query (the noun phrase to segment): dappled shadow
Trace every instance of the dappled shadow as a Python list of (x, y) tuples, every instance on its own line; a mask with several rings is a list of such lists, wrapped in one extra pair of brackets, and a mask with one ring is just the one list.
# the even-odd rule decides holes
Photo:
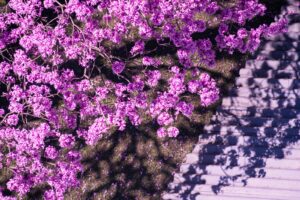
[[(161, 139), (157, 138), (156, 133), (157, 125), (151, 121), (138, 128), (133, 126), (128, 126), (125, 131), (120, 132), (118, 131), (105, 137), (94, 147), (85, 147), (82, 151), (83, 158), (82, 162), (85, 168), (83, 174), (81, 174), (82, 186), (66, 195), (66, 199), (155, 199), (159, 199), (160, 193), (165, 190), (168, 183), (172, 178), (172, 172), (178, 167), (178, 163), (183, 159), (184, 154), (191, 150), (191, 141), (196, 141), (197, 136), (191, 134), (187, 136), (182, 134), (175, 140)], [(185, 131), (196, 132), (192, 127)], [(195, 126), (194, 129), (201, 127)]]
[[(264, 182), (264, 178), (268, 179), (273, 177), (275, 172), (288, 168), (297, 170), (300, 166), (295, 164), (300, 157), (299, 151), (300, 137), (300, 82), (299, 77), (300, 61), (300, 43), (288, 36), (294, 31), (290, 31), (274, 40), (265, 40), (262, 44), (260, 50), (246, 64), (246, 68), (241, 70), (235, 85), (223, 101), (210, 125), (205, 127), (207, 134), (201, 135), (198, 150), (188, 156), (186, 163), (181, 166), (181, 173), (174, 177), (174, 183), (170, 185), (169, 196), (165, 195), (165, 199), (195, 199), (201, 198), (201, 194), (208, 195), (217, 195), (225, 191), (227, 186), (233, 186), (238, 190), (245, 186), (256, 187), (258, 182), (253, 180), (261, 181), (259, 185), (268, 188), (267, 182)], [(277, 172), (276, 178), (291, 180), (297, 180), (292, 174)], [(290, 19), (290, 26), (299, 22), (300, 16), (296, 21), (295, 13)], [(284, 188), (296, 186), (282, 186)], [(300, 25), (297, 33), (300, 34)], [(284, 163), (279, 161), (285, 159)]]

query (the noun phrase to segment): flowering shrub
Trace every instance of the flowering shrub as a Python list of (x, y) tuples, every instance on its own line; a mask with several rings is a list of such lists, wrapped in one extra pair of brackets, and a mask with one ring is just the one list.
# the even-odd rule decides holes
[[(146, 117), (155, 120), (160, 127), (157, 131), (159, 137), (176, 137), (179, 133), (176, 123), (179, 114), (188, 118), (192, 116), (195, 105), (183, 97), (189, 95), (197, 95), (201, 106), (207, 107), (219, 100), (219, 90), (215, 81), (210, 76), (199, 69), (200, 65), (213, 67), (215, 63), (215, 52), (224, 50), (232, 53), (236, 50), (243, 53), (256, 51), (262, 37), (278, 33), (285, 28), (286, 20), (282, 19), (270, 25), (263, 25), (248, 30), (245, 24), (257, 16), (264, 14), (266, 8), (256, 0), (240, 0), (229, 6), (225, 6), (221, 1), (211, 0), (130, 0), (119, 1), (103, 0), (70, 0), (66, 1), (56, 0), (11, 0), (1, 7), (0, 22), (1, 35), (0, 40), (1, 59), (0, 68), (0, 168), (9, 170), (11, 175), (3, 190), (9, 190), (19, 198), (23, 198), (32, 188), (45, 185), (44, 199), (62, 199), (65, 192), (72, 187), (80, 185), (77, 176), (82, 169), (77, 142), (82, 139), (89, 145), (93, 145), (109, 131), (125, 129), (127, 123), (137, 126), (141, 125)], [(173, 64), (152, 55), (154, 50), (147, 48), (149, 41), (155, 41), (158, 47), (176, 48), (177, 63)], [(213, 26), (218, 27), (218, 34), (214, 40), (209, 38), (193, 39), (192, 35), (210, 31)], [(133, 73), (132, 61), (138, 61), (137, 74)], [(6, 196), (0, 192), (1, 199), (18, 199), (11, 196)], [(161, 70), (167, 66), (168, 70), (163, 74)], [(126, 51), (121, 50), (126, 45)]]

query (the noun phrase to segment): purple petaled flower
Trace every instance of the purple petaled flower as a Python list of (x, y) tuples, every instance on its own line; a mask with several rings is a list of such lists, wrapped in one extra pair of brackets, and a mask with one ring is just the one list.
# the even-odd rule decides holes
[(201, 20), (199, 20), (195, 22), (197, 28), (195, 32), (204, 32), (206, 29), (206, 25), (205, 21)]
[(174, 127), (170, 126), (172, 127), (170, 127), (167, 129), (167, 133), (169, 137), (178, 137), (176, 136), (180, 133), (179, 132), (178, 128)]
[(126, 85), (125, 85), (121, 83), (117, 83), (116, 85), (115, 83), (115, 94), (119, 97), (123, 96), (124, 90), (125, 92), (127, 88)]
[(48, 189), (50, 190), (45, 191), (43, 197), (44, 195), (44, 199), (51, 200), (57, 200), (58, 199), (56, 193), (53, 189)]
[(179, 74), (175, 76), (170, 78), (168, 81), (169, 83), (169, 93), (173, 94), (178, 96), (179, 95), (183, 93), (184, 91), (185, 93), (186, 88), (184, 82), (184, 76)]
[(166, 112), (161, 113), (157, 118), (157, 121), (159, 125), (168, 125), (174, 122), (174, 120), (172, 116), (168, 113)]
[(143, 65), (147, 66), (151, 66), (158, 67), (161, 63), (159, 60), (146, 56), (144, 57), (143, 57), (142, 61)]
[(33, 185), (33, 181), (29, 179), (24, 179), (26, 178), (21, 175), (17, 175), (10, 179), (7, 183), (7, 188), (12, 191), (16, 191), (22, 195), (25, 195), (30, 189)]
[(201, 105), (204, 106), (208, 106), (216, 102), (219, 98), (219, 91), (216, 87), (216, 89), (210, 88), (212, 89), (203, 89), (200, 93)]
[(79, 161), (81, 157), (80, 154), (80, 152), (74, 151), (70, 151), (70, 153), (69, 151), (67, 155), (69, 160), (76, 161), (76, 160)]
[(6, 120), (6, 122), (7, 124), (12, 126), (16, 126), (18, 123), (19, 118), (17, 114), (11, 114), (13, 115), (9, 115)]
[(177, 66), (172, 66), (170, 71), (176, 74), (179, 74), (180, 72), (180, 68)]
[[(11, 112), (18, 113), (22, 113), (23, 111), (23, 104), (16, 102), (12, 102), (14, 101), (10, 102), (9, 109)], [(0, 110), (0, 114), (1, 116), (1, 112)]]
[(191, 116), (194, 109), (193, 103), (192, 105), (191, 103), (189, 104), (183, 101), (182, 101), (178, 103), (176, 107), (176, 111), (177, 110), (187, 117), (190, 117)]
[(106, 98), (106, 97), (109, 92), (108, 88), (104, 87), (100, 87), (96, 88), (96, 95), (98, 100), (100, 101)]
[(165, 129), (167, 128), (162, 127), (158, 129), (157, 132), (158, 137), (162, 138), (167, 136), (168, 134), (167, 130)]
[(115, 74), (119, 74), (122, 73), (122, 72), (125, 68), (125, 63), (123, 62), (115, 61), (112, 65), (112, 69)]
[(4, 115), (5, 113), (4, 109), (0, 109), (0, 117)]
[(161, 72), (160, 74), (159, 70), (154, 70), (152, 71), (148, 71), (147, 74), (147, 79), (148, 77), (147, 84), (152, 87), (153, 87), (157, 85), (159, 80), (160, 80), (161, 76)]
[(190, 59), (189, 51), (187, 50), (181, 49), (177, 51), (177, 55), (181, 64), (184, 66), (188, 68), (189, 67), (193, 64), (192, 63)]
[(192, 93), (197, 93), (197, 92), (199, 89), (199, 81), (197, 80), (192, 80), (188, 82), (188, 91)]
[(264, 31), (264, 35), (268, 36), (280, 33), (281, 32), (287, 32), (288, 24), (288, 20), (284, 18), (282, 19), (281, 19), (277, 21), (270, 24), (271, 25), (262, 31)]
[(0, 80), (4, 79), (4, 78), (8, 73), (12, 67), (11, 64), (10, 64), (6, 62), (1, 62), (0, 65), (0, 70), (1, 68), (0, 75)]
[(90, 126), (88, 131), (84, 137), (85, 137), (87, 144), (92, 145), (97, 144), (95, 143), (99, 140), (103, 133), (105, 133), (108, 129), (109, 128), (107, 124), (106, 119), (104, 117), (100, 117), (100, 118), (95, 119), (94, 123)]
[(75, 139), (74, 136), (73, 136), (69, 134), (62, 134), (59, 139), (59, 143), (61, 147), (64, 147), (69, 148), (73, 147), (75, 143)]
[(202, 51), (206, 51), (211, 50), (212, 46), (212, 44), (210, 40), (208, 39), (202, 39), (197, 41), (198, 45), (201, 50)]
[(200, 75), (200, 79), (199, 82), (200, 88), (198, 92), (199, 96), (200, 94), (201, 104), (203, 106), (208, 106), (216, 102), (219, 98), (219, 90), (217, 86), (216, 81), (211, 78), (207, 73), (204, 73)]
[(54, 159), (57, 158), (58, 154), (58, 151), (54, 148), (56, 147), (51, 146), (47, 146), (49, 147), (46, 147), (45, 152), (45, 156), (50, 159)]
[(127, 91), (131, 92), (136, 91), (142, 91), (144, 87), (144, 81), (140, 79), (141, 78), (134, 76), (136, 77), (132, 77), (134, 78), (134, 82), (128, 84), (127, 87)]
[(78, 129), (76, 132), (78, 136), (78, 137), (82, 138), (86, 138), (88, 133), (86, 130), (82, 129)]
[(206, 11), (209, 15), (213, 15), (214, 14), (218, 11), (219, 7), (217, 3), (218, 2), (211, 2), (206, 9)]
[(239, 38), (243, 39), (247, 37), (248, 35), (248, 33), (246, 29), (244, 28), (242, 28), (238, 30), (237, 34)]
[(134, 55), (140, 53), (144, 51), (144, 45), (145, 47), (144, 41), (140, 40), (138, 40), (132, 48), (130, 52), (130, 53)]
[(50, 8), (54, 5), (54, 1), (52, 0), (44, 0), (44, 7), (46, 8)]
[(77, 90), (80, 91), (88, 91), (91, 87), (90, 81), (88, 80), (84, 80), (80, 81), (77, 85)]
[(229, 28), (227, 24), (223, 23), (221, 23), (218, 30), (220, 35), (222, 35), (226, 33), (226, 31), (227, 33)]
[(147, 94), (144, 92), (142, 92), (138, 94), (135, 99), (135, 105), (136, 107), (146, 109), (148, 105), (147, 98)]

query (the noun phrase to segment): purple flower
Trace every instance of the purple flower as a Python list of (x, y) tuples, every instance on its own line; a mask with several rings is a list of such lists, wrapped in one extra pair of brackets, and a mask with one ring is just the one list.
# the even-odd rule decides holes
[(221, 35), (225, 34), (228, 30), (228, 28), (229, 28), (227, 24), (223, 23), (221, 23), (218, 30), (220, 35)]
[(248, 35), (248, 33), (246, 29), (244, 28), (242, 28), (238, 30), (237, 34), (239, 38), (243, 39), (247, 37)]
[(181, 113), (187, 117), (190, 117), (191, 116), (194, 109), (194, 107), (191, 103), (189, 104), (183, 101), (182, 101), (178, 103), (176, 107), (176, 110), (180, 111)]
[(81, 157), (80, 154), (80, 152), (74, 151), (69, 151), (67, 155), (69, 160), (76, 161), (76, 160), (79, 161)]
[(158, 129), (157, 133), (158, 137), (162, 138), (167, 136), (168, 134), (167, 130), (163, 127), (162, 127)]
[(178, 96), (179, 95), (183, 93), (184, 91), (185, 93), (186, 88), (184, 82), (184, 76), (179, 74), (169, 79), (169, 91), (170, 93)]
[(145, 41), (139, 40), (138, 40), (132, 48), (130, 52), (133, 56), (134, 55), (140, 53), (144, 51), (144, 45), (145, 47), (144, 42)]
[(177, 55), (181, 64), (184, 66), (188, 68), (189, 67), (193, 64), (192, 63), (190, 59), (189, 51), (187, 50), (181, 49), (177, 51)]
[(22, 113), (23, 111), (23, 104), (16, 102), (11, 101), (9, 106), (9, 110), (12, 112), (17, 113)]
[(18, 123), (19, 118), (18, 115), (14, 114), (10, 115), (9, 115), (6, 120), (6, 122), (7, 124), (12, 126), (16, 126)]
[(197, 80), (192, 80), (188, 82), (188, 91), (192, 93), (196, 93), (198, 91), (199, 87), (199, 81)]
[(167, 133), (169, 137), (178, 137), (176, 136), (180, 133), (179, 132), (178, 128), (174, 127), (170, 126), (172, 127), (170, 127), (167, 129)]
[(161, 77), (161, 72), (160, 74), (159, 70), (154, 70), (152, 71), (148, 71), (147, 74), (147, 79), (148, 77), (147, 83), (149, 86), (153, 87), (157, 85)]
[(87, 90), (91, 89), (91, 85), (89, 80), (84, 80), (80, 81), (77, 85), (77, 90), (80, 91), (89, 91)]
[(207, 6), (206, 11), (209, 15), (212, 15), (216, 13), (219, 8), (218, 4), (216, 3), (218, 2), (212, 2)]
[(115, 61), (112, 65), (112, 69), (115, 74), (119, 74), (122, 73), (122, 72), (125, 68), (125, 63), (123, 62)]
[(106, 118), (101, 117), (99, 118), (97, 118), (91, 126), (90, 126), (85, 139), (86, 139), (87, 144), (92, 145), (96, 144), (97, 142), (101, 137), (103, 133), (107, 132), (108, 128), (109, 128), (105, 119)]
[(59, 138), (59, 143), (61, 147), (64, 147), (69, 148), (73, 147), (75, 143), (75, 139), (74, 136), (73, 136), (69, 134), (62, 134)]
[(147, 66), (151, 66), (158, 67), (161, 63), (159, 60), (146, 56), (144, 57), (143, 57), (142, 61), (143, 65)]
[(207, 73), (204, 73), (200, 75), (200, 79), (199, 82), (200, 88), (198, 92), (199, 96), (200, 94), (201, 104), (203, 106), (208, 106), (216, 102), (219, 98), (219, 90), (216, 83)]
[(53, 0), (44, 0), (44, 7), (47, 8), (51, 8), (54, 4)]
[(147, 98), (147, 94), (143, 92), (141, 93), (140, 93), (136, 96), (135, 101), (135, 105), (136, 107), (146, 109), (148, 105)]
[(166, 112), (161, 113), (158, 117), (157, 120), (157, 121), (159, 125), (168, 125), (174, 122), (174, 120), (172, 116), (168, 113)]
[(172, 66), (170, 71), (176, 74), (179, 74), (180, 72), (180, 68), (177, 66)]
[(5, 113), (4, 109), (0, 109), (0, 117), (4, 115)]
[(100, 101), (106, 98), (106, 97), (109, 92), (108, 88), (104, 87), (100, 87), (96, 88), (96, 95), (98, 100)]
[(46, 146), (45, 152), (45, 156), (50, 159), (54, 159), (57, 158), (58, 154), (58, 151), (52, 146), (48, 146), (47, 148)]

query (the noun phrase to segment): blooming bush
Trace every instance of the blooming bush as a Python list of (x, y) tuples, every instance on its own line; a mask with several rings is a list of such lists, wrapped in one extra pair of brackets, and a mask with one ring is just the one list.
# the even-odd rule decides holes
[[(214, 79), (202, 72), (199, 66), (213, 67), (216, 60), (216, 51), (239, 52), (254, 52), (259, 45), (262, 37), (281, 32), (285, 29), (286, 20), (282, 19), (270, 25), (263, 24), (256, 28), (247, 28), (246, 23), (259, 15), (264, 15), (266, 8), (256, 0), (242, 0), (226, 5), (221, 1), (211, 0), (126, 0), (122, 1), (104, 0), (70, 0), (66, 1), (56, 0), (11, 0), (1, 7), (0, 22), (1, 35), (0, 40), (1, 59), (0, 68), (0, 159), (0, 168), (9, 170), (11, 175), (6, 184), (0, 191), (1, 199), (13, 199), (22, 198), (34, 187), (45, 186), (44, 199), (62, 199), (65, 192), (72, 187), (79, 186), (78, 173), (82, 171), (78, 141), (84, 140), (86, 144), (93, 145), (109, 131), (125, 129), (128, 123), (138, 127), (145, 119), (150, 118), (160, 126), (157, 131), (158, 137), (176, 137), (179, 133), (176, 123), (179, 115), (190, 118), (196, 105), (183, 97), (190, 96), (198, 96), (199, 105), (206, 107), (216, 102), (219, 98), (219, 90)], [(154, 56), (155, 50), (163, 47), (175, 50), (177, 62), (173, 63), (169, 60)], [(212, 28), (218, 28), (218, 34), (214, 39), (208, 38), (195, 39), (192, 35), (207, 32)], [(16, 197), (1, 194), (5, 190), (11, 191)], [(156, 45), (156, 49), (147, 48), (153, 40)]]

